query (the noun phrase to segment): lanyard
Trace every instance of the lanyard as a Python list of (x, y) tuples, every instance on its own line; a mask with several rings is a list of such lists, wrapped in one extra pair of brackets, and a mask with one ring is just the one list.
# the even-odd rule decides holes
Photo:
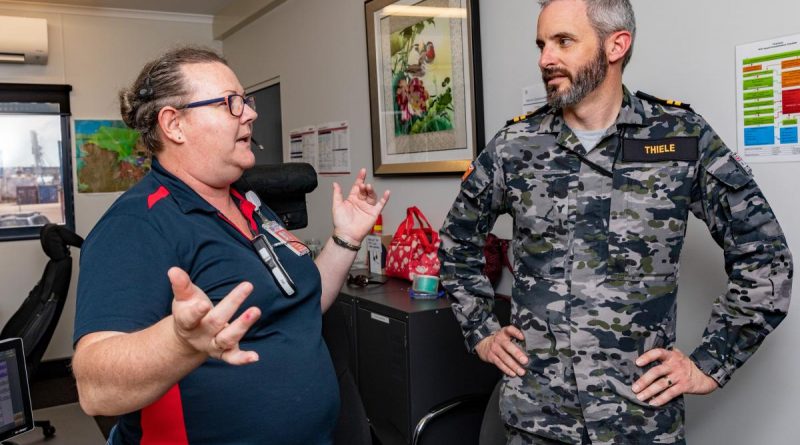
[[(271, 244), (265, 235), (260, 233), (257, 234), (253, 233), (254, 238), (251, 240), (251, 244), (281, 290), (287, 297), (292, 296), (296, 293), (296, 287), (293, 281), (281, 263)], [(255, 211), (262, 222), (262, 226), (266, 231), (267, 220), (260, 211), (261, 204), (260, 200), (254, 192), (248, 190), (246, 197), (255, 207)]]
[(572, 154), (579, 158), (579, 160), (597, 172), (606, 177), (613, 178), (613, 171), (615, 168), (617, 160), (619, 156), (620, 148), (624, 142), (625, 128), (623, 125), (619, 125), (619, 129), (617, 132), (618, 142), (615, 149), (612, 167), (612, 172), (587, 159), (586, 156), (574, 150), (567, 148)]

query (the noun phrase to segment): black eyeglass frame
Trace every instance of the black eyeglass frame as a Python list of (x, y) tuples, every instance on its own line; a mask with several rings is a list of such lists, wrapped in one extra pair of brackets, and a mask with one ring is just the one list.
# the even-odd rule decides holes
[[(245, 96), (237, 93), (226, 96), (198, 101), (176, 107), (179, 110), (199, 107), (216, 104), (221, 102), (225, 102), (231, 115), (238, 118), (244, 113), (245, 106), (249, 106), (254, 111), (256, 110), (255, 97), (253, 96)], [(242, 101), (242, 108), (238, 115), (233, 110), (233, 97), (239, 97)]]

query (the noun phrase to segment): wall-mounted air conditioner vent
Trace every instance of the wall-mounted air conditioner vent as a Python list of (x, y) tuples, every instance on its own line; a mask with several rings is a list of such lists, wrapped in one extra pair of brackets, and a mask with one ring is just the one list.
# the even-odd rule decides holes
[(0, 16), (0, 63), (41, 64), (46, 64), (48, 56), (48, 46), (47, 23), (46, 19), (20, 17)]

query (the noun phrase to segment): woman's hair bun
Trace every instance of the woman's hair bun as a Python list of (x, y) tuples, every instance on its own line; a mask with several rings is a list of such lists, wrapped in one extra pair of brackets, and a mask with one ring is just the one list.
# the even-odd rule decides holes
[(226, 60), (211, 49), (200, 47), (184, 46), (173, 49), (145, 65), (131, 86), (120, 91), (119, 96), (121, 117), (127, 126), (140, 132), (142, 143), (154, 154), (159, 152), (163, 145), (159, 135), (158, 120), (159, 111), (167, 105), (178, 106), (180, 98), (186, 94), (187, 87), (181, 69), (182, 65), (197, 63), (221, 63), (227, 65)]

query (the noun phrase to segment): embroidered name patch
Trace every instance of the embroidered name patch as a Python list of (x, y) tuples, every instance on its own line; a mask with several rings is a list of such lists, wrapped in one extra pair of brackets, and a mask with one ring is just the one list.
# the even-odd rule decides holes
[(648, 140), (625, 139), (623, 143), (623, 147), (622, 162), (628, 162), (676, 161), (698, 161), (698, 142), (696, 137), (675, 137), (662, 139)]

